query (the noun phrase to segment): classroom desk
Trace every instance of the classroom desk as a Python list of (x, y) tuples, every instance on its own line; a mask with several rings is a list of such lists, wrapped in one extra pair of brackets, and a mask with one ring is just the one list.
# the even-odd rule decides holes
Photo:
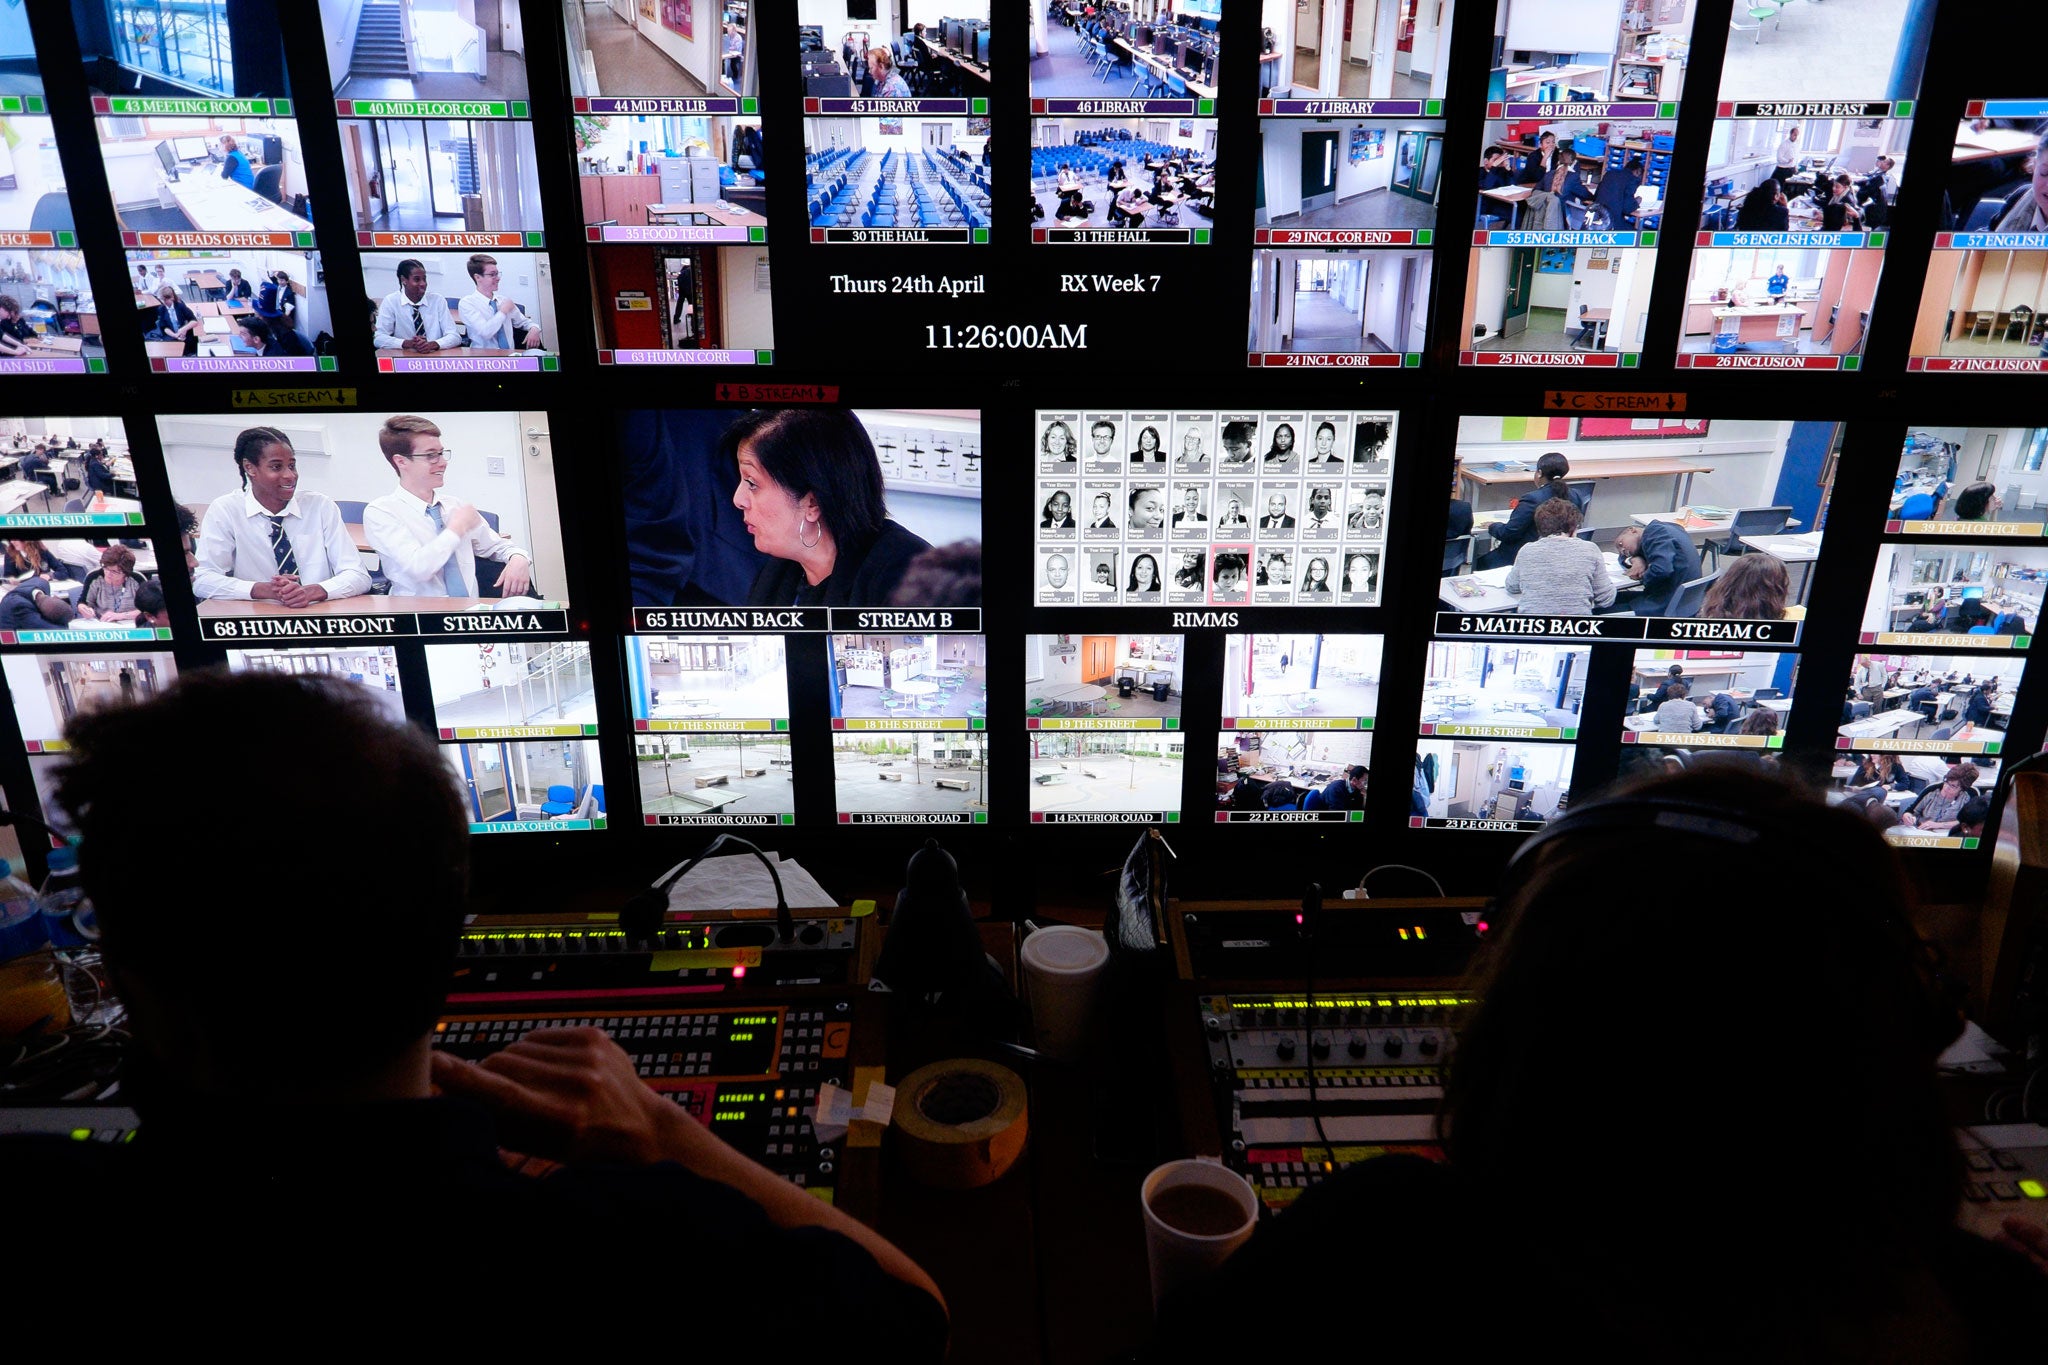
[[(436, 356), (505, 357), (520, 355), (539, 355), (545, 353), (541, 348), (528, 348), (524, 350), (466, 346), (445, 347), (440, 351), (427, 353), (421, 358), (431, 358)], [(415, 354), (400, 347), (396, 348), (377, 348), (375, 354), (381, 357), (403, 357)]]
[(1587, 324), (1581, 338), (1590, 350), (1604, 349), (1605, 336), (1612, 318), (1612, 308), (1595, 308), (1587, 307), (1580, 315), (1580, 320)]
[(0, 514), (10, 514), (22, 511), (28, 501), (49, 492), (48, 486), (40, 482), (31, 480), (15, 480), (0, 484)]
[[(1533, 99), (1536, 88), (1549, 83), (1568, 82), (1573, 77), (1606, 74), (1607, 66), (1568, 64), (1559, 66), (1543, 67), (1508, 68), (1509, 73), (1504, 82), (1509, 100), (1519, 102)], [(1518, 94), (1517, 87), (1529, 87)]]
[(1804, 601), (1812, 566), (1819, 556), (1823, 532), (1815, 531), (1806, 533), (1750, 536), (1741, 537), (1744, 544), (1754, 550), (1772, 555), (1788, 565), (1799, 565), (1799, 580), (1794, 596), (1795, 601)]
[(1726, 533), (1732, 529), (1733, 516), (1718, 519), (1695, 517), (1687, 506), (1668, 512), (1642, 512), (1629, 514), (1631, 523), (1638, 527), (1646, 527), (1653, 522), (1663, 522), (1675, 525), (1687, 532), (1697, 543), (1707, 537)]
[(1805, 311), (1804, 307), (1788, 304), (1716, 306), (1711, 312), (1717, 323), (1716, 333), (1733, 333), (1740, 347), (1746, 348), (1751, 345), (1775, 343), (1785, 346), (1788, 351), (1796, 350), (1799, 330), (1796, 321), (1788, 336), (1782, 329), (1784, 318), (1803, 320)]
[(1518, 227), (1521, 205), (1534, 194), (1534, 186), (1518, 185), (1492, 188), (1481, 191), (1482, 197), (1490, 198), (1509, 207), (1510, 216), (1509, 223), (1510, 229)]
[[(1734, 666), (1716, 667), (1703, 662), (1673, 661), (1683, 663), (1686, 671), (1683, 676), (1699, 683), (1710, 678), (1723, 678), (1729, 686), (1720, 690), (1730, 690), (1739, 671)], [(1658, 666), (1648, 666), (1635, 668), (1634, 673), (1640, 684), (1645, 685), (1645, 690), (1654, 690), (1654, 686), (1667, 681), (1669, 677), (1669, 663)]]
[(1991, 128), (1976, 132), (1965, 127), (1959, 127), (1951, 161), (1960, 163), (2027, 155), (2033, 151), (2037, 140), (2034, 135), (2023, 130)]
[(304, 608), (291, 608), (270, 600), (208, 599), (197, 602), (198, 615), (203, 618), (221, 618), (257, 615), (352, 615), (464, 613), (495, 610), (497, 598), (403, 597), (387, 595), (365, 594), (360, 596), (323, 601)]
[(156, 296), (137, 290), (134, 295), (136, 306), (138, 310), (154, 311), (161, 306), (161, 302)]
[(186, 279), (202, 290), (211, 291), (225, 290), (226, 286), (224, 278), (214, 270), (196, 270), (187, 272)]
[(713, 226), (742, 227), (765, 226), (767, 221), (764, 216), (736, 206), (723, 207), (713, 204), (654, 202), (644, 206), (651, 224), (679, 217), (693, 216), (696, 221), (685, 224), (689, 226)]
[[(1692, 477), (1699, 473), (1713, 473), (1713, 467), (1685, 459), (1655, 457), (1635, 459), (1598, 458), (1573, 461), (1568, 482), (1646, 477), (1670, 477), (1674, 479), (1672, 503), (1674, 507), (1686, 505)], [(1478, 488), (1500, 485), (1517, 485), (1532, 487), (1533, 469), (1498, 470), (1467, 464), (1460, 467), (1460, 477), (1472, 486), (1468, 500), (1478, 504)]]
[(1149, 52), (1139, 52), (1118, 39), (1118, 45), (1131, 52), (1135, 62), (1145, 67), (1163, 81), (1170, 76), (1178, 76), (1186, 88), (1190, 97), (1216, 99), (1216, 86), (1205, 85), (1193, 77), (1180, 72), (1171, 63)]
[[(919, 41), (922, 61), (928, 70), (939, 63), (950, 64), (962, 81), (961, 93), (970, 95), (987, 89), (991, 81), (989, 68), (975, 60), (955, 52), (926, 36)], [(970, 83), (979, 83), (980, 91), (970, 88)]]
[(313, 224), (233, 181), (213, 175), (187, 175), (165, 184), (176, 204), (197, 231), (313, 232)]
[(82, 338), (43, 334), (27, 343), (27, 353), (31, 355), (40, 354), (46, 355), (77, 356), (82, 352), (83, 344)]
[(1903, 729), (1924, 723), (1925, 718), (1918, 711), (1902, 710), (1891, 710), (1876, 713), (1871, 716), (1841, 724), (1838, 728), (1838, 735), (1854, 739), (1874, 739), (1892, 735)]
[[(1520, 597), (1507, 591), (1504, 584), (1511, 568), (1503, 567), (1440, 578), (1439, 601), (1447, 610), (1473, 614), (1512, 614), (1518, 610)], [(1639, 589), (1639, 585), (1616, 567), (1609, 567), (1608, 576), (1619, 594)], [(1471, 580), (1481, 590), (1473, 596), (1462, 596), (1451, 586), (1455, 580)], [(1603, 556), (1603, 560), (1611, 560), (1612, 556)]]

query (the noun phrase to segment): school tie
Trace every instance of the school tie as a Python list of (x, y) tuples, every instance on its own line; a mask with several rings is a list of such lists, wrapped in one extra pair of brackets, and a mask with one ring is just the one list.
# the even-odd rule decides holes
[(426, 334), (423, 317), (419, 305), (415, 303), (411, 305), (415, 324), (414, 333), (415, 337), (424, 338)]
[[(452, 551), (440, 572), (445, 597), (462, 598), (469, 596), (457, 563), (457, 557)], [(438, 532), (445, 529), (441, 509), (437, 503), (427, 505), (427, 515)]]
[(293, 548), (285, 529), (283, 515), (265, 515), (269, 525), (269, 539), (279, 575), (295, 575), (299, 572)]

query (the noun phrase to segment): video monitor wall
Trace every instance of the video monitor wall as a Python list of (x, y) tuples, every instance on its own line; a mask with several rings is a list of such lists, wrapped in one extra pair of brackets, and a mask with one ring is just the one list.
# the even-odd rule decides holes
[(1841, 431), (1834, 423), (1691, 419), (1463, 417), (1459, 424), (1457, 473), (1446, 530), (1437, 633), (1573, 639), (1724, 640), (1796, 644), (1822, 547)]
[(547, 429), (544, 413), (372, 413), (291, 414), (270, 425), (226, 415), (168, 414), (157, 421), (172, 497), (197, 520), (195, 588), (203, 638), (225, 642), (346, 634), (358, 637), (565, 635), (569, 592), (552, 462), (521, 436), (522, 428)]
[(1210, 241), (1210, 225), (1219, 213), (1215, 197), (1219, 127), (1217, 119), (1180, 117), (1111, 118), (1077, 117), (1032, 119), (1030, 155), (1033, 242), (1058, 245), (1204, 245)]
[(1403, 0), (1395, 7), (1344, 10), (1337, 6), (1302, 6), (1287, 0), (1263, 0), (1259, 90), (1261, 113), (1345, 113), (1348, 106), (1368, 101), (1385, 113), (1440, 113), (1426, 106), (1444, 98), (1450, 67), (1450, 40), (1457, 7), (1454, 0)]
[[(620, 419), (627, 566), (636, 636), (629, 642), (638, 763), (648, 820), (660, 823), (819, 823), (831, 815), (795, 810), (789, 734), (794, 726), (830, 733), (839, 823), (986, 823), (986, 661), (981, 633), (981, 432), (978, 412), (951, 410), (792, 409), (631, 411)], [(821, 649), (816, 675), (790, 672), (790, 655)], [(729, 645), (697, 632), (741, 631)]]
[(1393, 412), (1110, 412), (1041, 410), (1036, 414), (1038, 479), (1033, 501), (1037, 580), (1033, 600), (1039, 606), (1248, 604), (1267, 605), (1377, 605), (1398, 425)]
[(2048, 164), (2041, 155), (2041, 142), (2048, 129), (2048, 99), (1970, 100), (1956, 131), (1945, 188), (1941, 231), (1937, 234), (1914, 327), (1907, 369), (1956, 373), (2028, 373), (2043, 370), (2048, 327), (2039, 317), (2048, 299)]
[(650, 825), (794, 823), (795, 809), (790, 733), (791, 705), (785, 641), (782, 635), (708, 634), (700, 635), (634, 635), (626, 638), (630, 712), (635, 734), (635, 760), (643, 820)]
[(1030, 739), (1029, 808), (1033, 823), (1171, 823), (1180, 820), (1184, 745), (1182, 705), (1186, 680), (1185, 639), (1179, 635), (1106, 634), (1030, 635), (1025, 640), (1025, 728)]
[(1794, 15), (1773, 4), (1735, 13), (1721, 70), (1704, 214), (1694, 243), (1677, 363), (1683, 368), (1857, 371), (1861, 367), (1894, 206), (1900, 193), (1931, 193), (1924, 176), (1905, 189), (1905, 154), (1934, 8), (1933, 0), (1884, 0), (1855, 10), (1806, 4)]
[(1500, 0), (1493, 20), (1494, 43), (1478, 176), (1479, 200), (1461, 318), (1460, 364), (1496, 367), (1634, 367), (1645, 347), (1649, 303), (1693, 20), (1692, 0)]

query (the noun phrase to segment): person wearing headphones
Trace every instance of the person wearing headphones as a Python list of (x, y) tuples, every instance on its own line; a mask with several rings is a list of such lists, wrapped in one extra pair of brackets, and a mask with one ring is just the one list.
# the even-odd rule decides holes
[[(1347, 1166), (1310, 1185), (1212, 1275), (1167, 1298), (1158, 1313), (1157, 1360), (1260, 1358), (1273, 1326), (1243, 1305), (1300, 1299), (1306, 1268), (1338, 1263), (1361, 1245), (1394, 1246), (1429, 1273), (1402, 1277), (1401, 1310), (1374, 1320), (1376, 1357), (1500, 1360), (1555, 1352), (1583, 1362), (2009, 1362), (2038, 1357), (2048, 1300), (2048, 1239), (2012, 1220), (1997, 1244), (1957, 1227), (1966, 1173), (1936, 1083), (1936, 1060), (1962, 1030), (1912, 930), (1912, 884), (1871, 822), (1745, 764), (1707, 760), (1674, 775), (1634, 779), (1554, 820), (1511, 859), (1473, 971), (1432, 1141)], [(1796, 875), (1747, 882), (1743, 917), (1708, 914), (1712, 890), (1650, 898), (1588, 896), (1586, 887), (1668, 887), (1675, 867), (1826, 867), (1826, 895)], [(1583, 1030), (1588, 1002), (1633, 980), (1627, 1020), (1600, 1032), (1597, 1076), (1583, 1051), (1558, 1042)], [(1789, 1063), (1777, 1050), (1789, 1038), (1827, 1038), (1826, 1064)], [(1755, 915), (1772, 926), (1767, 946), (1744, 926)]]

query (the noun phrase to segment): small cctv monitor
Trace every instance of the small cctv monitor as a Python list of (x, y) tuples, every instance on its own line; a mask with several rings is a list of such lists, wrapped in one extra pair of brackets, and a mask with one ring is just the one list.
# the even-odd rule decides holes
[(210, 153), (207, 139), (203, 137), (193, 136), (172, 139), (176, 158), (180, 161), (193, 161), (206, 159)]
[(170, 141), (156, 143), (155, 153), (163, 169), (167, 175), (175, 176), (178, 168), (178, 160)]
[(976, 32), (976, 60), (985, 67), (989, 62), (989, 30), (984, 25)]

